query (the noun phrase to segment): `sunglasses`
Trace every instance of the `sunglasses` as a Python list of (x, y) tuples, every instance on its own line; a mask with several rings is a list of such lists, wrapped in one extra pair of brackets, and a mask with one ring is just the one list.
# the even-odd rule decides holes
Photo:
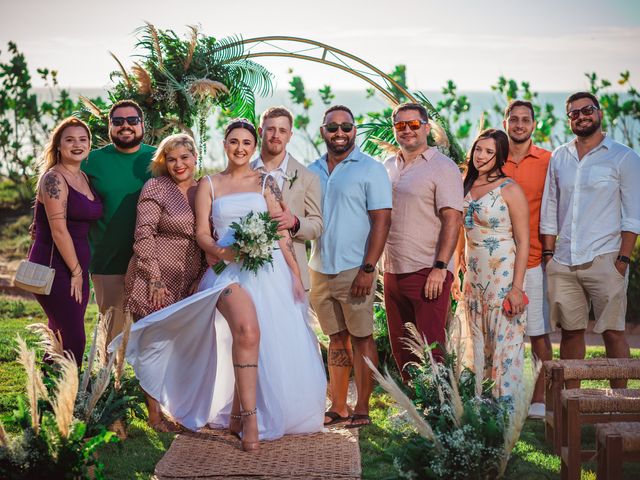
[(393, 125), (396, 131), (404, 131), (407, 126), (412, 130), (417, 130), (423, 125), (429, 122), (419, 119), (414, 120), (406, 121), (399, 121), (394, 123)]
[(112, 117), (111, 120), (111, 124), (114, 126), (118, 127), (124, 125), (125, 121), (128, 125), (133, 126), (137, 125), (141, 122), (141, 118), (138, 116), (130, 116), (126, 117)]
[(326, 131), (330, 133), (334, 133), (341, 129), (345, 133), (351, 132), (355, 125), (353, 123), (345, 122), (339, 124), (335, 122), (333, 122), (326, 124), (322, 125), (326, 130)]
[(585, 116), (590, 116), (596, 111), (600, 109), (594, 105), (589, 105), (579, 109), (572, 110), (568, 112), (567, 111), (567, 116), (572, 120), (577, 120), (581, 114)]

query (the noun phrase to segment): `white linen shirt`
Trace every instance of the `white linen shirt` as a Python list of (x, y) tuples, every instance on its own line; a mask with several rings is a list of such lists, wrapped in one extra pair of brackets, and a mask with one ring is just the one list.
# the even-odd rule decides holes
[(579, 160), (574, 140), (557, 148), (552, 154), (546, 179), (541, 209), (540, 234), (557, 236), (554, 260), (564, 265), (573, 266), (588, 263), (599, 255), (618, 251), (621, 243), (621, 231), (640, 233), (640, 157), (631, 149), (606, 136), (601, 143)]
[(287, 151), (283, 160), (278, 168), (271, 171), (272, 172), (267, 172), (262, 159), (260, 155), (256, 158), (255, 170), (261, 170), (266, 173), (270, 173), (276, 181), (281, 191), (283, 190), (284, 186), (284, 182), (289, 179), (286, 174), (287, 168), (288, 166), (289, 154)]

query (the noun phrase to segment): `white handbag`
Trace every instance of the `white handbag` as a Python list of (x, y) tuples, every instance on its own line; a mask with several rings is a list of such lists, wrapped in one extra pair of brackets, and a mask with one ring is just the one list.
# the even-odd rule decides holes
[(49, 266), (43, 265), (27, 260), (21, 261), (16, 272), (13, 282), (14, 286), (26, 291), (36, 294), (45, 295), (49, 295), (51, 290), (55, 275), (55, 269), (51, 267), (54, 247), (52, 244)]

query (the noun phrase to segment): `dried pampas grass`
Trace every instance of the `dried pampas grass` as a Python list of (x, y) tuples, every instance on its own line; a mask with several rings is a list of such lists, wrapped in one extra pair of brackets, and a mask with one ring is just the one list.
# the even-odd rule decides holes
[(432, 442), (437, 450), (442, 451), (442, 446), (436, 436), (428, 422), (422, 417), (409, 397), (405, 395), (387, 371), (382, 375), (368, 358), (364, 356), (364, 360), (372, 371), (376, 380), (394, 399), (401, 408), (407, 412), (408, 418), (419, 434), (423, 437)]
[(194, 80), (189, 89), (190, 94), (200, 100), (203, 100), (209, 97), (214, 98), (222, 93), (226, 94), (230, 92), (223, 83), (205, 78)]
[(60, 433), (64, 438), (68, 438), (70, 427), (73, 421), (73, 416), (75, 403), (78, 390), (78, 370), (76, 362), (71, 354), (66, 353), (65, 356), (56, 359), (61, 371), (60, 377), (56, 383), (56, 396), (51, 402), (56, 421), (57, 426)]
[(0, 447), (7, 447), (8, 445), (8, 438), (2, 422), (0, 422)]
[(188, 27), (191, 31), (191, 37), (187, 54), (184, 64), (184, 71), (186, 72), (190, 65), (194, 55), (197, 44), (198, 31), (198, 27), (194, 25), (189, 25)]
[(107, 342), (108, 334), (114, 315), (114, 307), (110, 307), (104, 315), (100, 314), (96, 328), (97, 328), (97, 334), (92, 348), (95, 346), (96, 351), (95, 360), (92, 371), (98, 370), (104, 367), (108, 361)]
[(152, 38), (154, 48), (158, 61), (158, 65), (160, 69), (164, 68), (161, 48), (158, 34), (157, 30), (154, 25), (147, 21), (146, 20), (147, 29)]
[(43, 383), (41, 374), (36, 364), (35, 355), (35, 351), (29, 349), (24, 339), (18, 334), (16, 340), (18, 345), (17, 349), (18, 357), (18, 361), (24, 368), (27, 376), (26, 383), (27, 396), (29, 403), (32, 429), (37, 433), (39, 430), (39, 421), (38, 398), (48, 399), (48, 393)]
[(118, 65), (121, 71), (121, 75), (125, 81), (127, 85), (127, 87), (130, 91), (132, 89), (132, 85), (130, 80), (129, 75), (121, 62), (116, 56), (113, 52), (109, 51), (109, 53), (116, 62)]
[(45, 354), (52, 358), (60, 357), (64, 356), (64, 351), (60, 331), (54, 332), (46, 325), (42, 323), (35, 323), (26, 326), (26, 329), (41, 337), (38, 344), (44, 350)]
[(390, 143), (374, 137), (370, 137), (370, 140), (381, 148), (386, 154), (391, 155), (397, 155), (400, 150), (400, 147), (396, 145)]
[(124, 369), (126, 350), (133, 321), (133, 317), (130, 312), (125, 312), (125, 321), (122, 335), (122, 339), (118, 348), (114, 355), (115, 361), (114, 373), (115, 383), (115, 389), (119, 390), (121, 386), (121, 380)]
[(92, 385), (92, 391), (87, 403), (85, 411), (85, 419), (89, 419), (98, 401), (105, 391), (111, 379), (111, 371), (115, 359), (115, 355), (111, 355), (107, 364), (100, 369), (96, 376), (96, 378)]
[(132, 67), (132, 71), (137, 80), (137, 84), (138, 92), (143, 95), (148, 96), (152, 94), (152, 89), (151, 78), (148, 72), (141, 66), (138, 63), (134, 62), (134, 66)]
[(104, 119), (106, 117), (105, 116), (98, 106), (94, 103), (88, 98), (80, 94), (79, 98), (80, 100), (90, 113), (94, 116), (98, 118)]
[(431, 134), (437, 147), (441, 147), (447, 149), (451, 146), (446, 132), (443, 127), (434, 120), (430, 120), (429, 124), (431, 128)]

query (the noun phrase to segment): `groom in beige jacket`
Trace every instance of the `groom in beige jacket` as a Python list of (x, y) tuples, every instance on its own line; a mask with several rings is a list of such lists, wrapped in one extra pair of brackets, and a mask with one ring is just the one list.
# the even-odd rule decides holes
[(275, 217), (281, 229), (288, 229), (293, 239), (296, 258), (300, 269), (304, 289), (309, 290), (310, 285), (305, 242), (316, 239), (321, 235), (323, 227), (321, 208), (321, 189), (319, 177), (310, 171), (287, 152), (286, 147), (292, 137), (293, 119), (292, 113), (284, 107), (271, 107), (262, 114), (258, 132), (262, 140), (260, 156), (250, 164), (253, 169), (269, 173), (275, 178), (282, 193), (282, 202), (283, 212)]

